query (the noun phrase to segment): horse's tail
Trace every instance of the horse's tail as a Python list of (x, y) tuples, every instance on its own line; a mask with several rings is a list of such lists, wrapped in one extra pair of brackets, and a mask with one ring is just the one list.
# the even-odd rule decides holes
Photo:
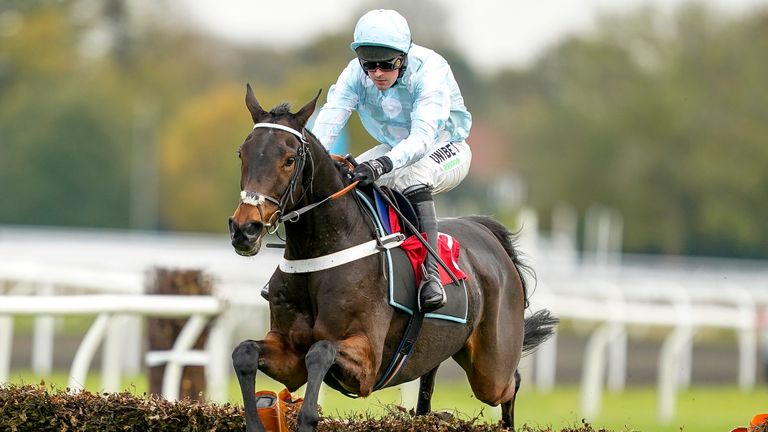
[(524, 320), (524, 329), (523, 352), (524, 355), (530, 354), (536, 348), (552, 336), (556, 327), (560, 320), (552, 315), (549, 310), (543, 309), (536, 312), (532, 315)]
[[(530, 354), (536, 348), (552, 336), (556, 327), (559, 322), (558, 318), (553, 316), (549, 310), (543, 309), (536, 312), (532, 315), (524, 320), (524, 331), (523, 354)], [(515, 243), (516, 235), (509, 231), (504, 225), (492, 218), (485, 216), (468, 216), (463, 218), (469, 220), (484, 226), (490, 230), (497, 239), (520, 272), (520, 271), (530, 274), (535, 280), (535, 274), (532, 268), (521, 261), (520, 255), (516, 249)], [(528, 305), (527, 286), (525, 278), (520, 274), (527, 306)]]
[(492, 218), (487, 216), (472, 215), (461, 218), (474, 222), (483, 226), (490, 230), (497, 239), (520, 273), (520, 278), (522, 282), (526, 308), (528, 305), (528, 292), (526, 279), (523, 276), (523, 272), (529, 274), (535, 281), (535, 273), (531, 267), (523, 262), (516, 248), (515, 241), (518, 234), (510, 232), (503, 224)]

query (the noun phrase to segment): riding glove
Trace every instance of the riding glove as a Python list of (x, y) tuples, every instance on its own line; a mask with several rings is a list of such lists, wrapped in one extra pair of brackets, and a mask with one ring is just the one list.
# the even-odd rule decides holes
[(393, 168), (393, 164), (391, 160), (388, 156), (384, 156), (360, 163), (353, 171), (353, 181), (359, 181), (360, 186), (367, 186), (374, 182), (384, 174), (390, 172)]

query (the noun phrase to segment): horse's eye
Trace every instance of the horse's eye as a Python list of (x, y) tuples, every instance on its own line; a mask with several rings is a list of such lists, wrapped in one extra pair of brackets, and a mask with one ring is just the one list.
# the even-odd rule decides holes
[(238, 158), (241, 158), (241, 151), (239, 148), (236, 152)]
[(296, 159), (295, 157), (290, 157), (286, 160), (285, 165), (288, 166), (288, 167), (293, 165)]

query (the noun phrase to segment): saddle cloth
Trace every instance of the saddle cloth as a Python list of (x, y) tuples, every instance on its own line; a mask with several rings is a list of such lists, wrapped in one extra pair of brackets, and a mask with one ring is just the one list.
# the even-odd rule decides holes
[[(414, 273), (413, 262), (404, 248), (405, 243), (399, 248), (395, 248), (389, 251), (391, 263), (390, 269), (391, 273), (389, 289), (389, 301), (390, 305), (411, 315), (418, 310), (417, 297), (418, 278), (422, 275), (420, 270)], [(463, 324), (467, 323), (468, 307), (468, 299), (465, 281), (466, 275), (459, 279), (459, 284), (452, 283), (452, 279), (441, 269), (441, 277), (443, 281), (447, 301), (446, 305), (432, 312), (425, 314), (425, 318), (446, 320)], [(445, 254), (441, 252), (441, 257), (446, 261)], [(419, 244), (422, 250), (427, 251)]]
[[(390, 273), (389, 300), (390, 305), (409, 314), (418, 310), (417, 297), (417, 288), (422, 276), (421, 265), (428, 252), (416, 236), (411, 235), (400, 246), (387, 252)], [(453, 278), (439, 265), (440, 276), (446, 292), (447, 304), (432, 312), (425, 314), (425, 318), (440, 319), (462, 323), (466, 323), (468, 311), (468, 300), (465, 281), (467, 276), (458, 266), (461, 245), (450, 235), (440, 232), (438, 238), (439, 254), (460, 284), (453, 283)], [(375, 206), (374, 216), (379, 220), (386, 233), (403, 232), (398, 216), (392, 208), (384, 204), (382, 199), (375, 190), (373, 193)], [(416, 225), (412, 208), (403, 210), (403, 203), (410, 205), (403, 197), (395, 195), (393, 201), (398, 202), (402, 212), (408, 216), (413, 225)], [(398, 192), (387, 191), (393, 195)]]

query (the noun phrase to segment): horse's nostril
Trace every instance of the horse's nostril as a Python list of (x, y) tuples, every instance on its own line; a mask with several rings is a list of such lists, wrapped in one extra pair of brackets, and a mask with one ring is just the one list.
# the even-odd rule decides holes
[(260, 222), (247, 222), (243, 227), (243, 231), (246, 236), (253, 237), (257, 236), (263, 228), (263, 224)]
[(254, 221), (248, 222), (240, 226), (233, 218), (229, 218), (228, 225), (230, 236), (233, 241), (246, 241), (250, 242), (255, 240), (261, 233), (264, 227), (263, 222)]
[(228, 220), (228, 225), (230, 236), (233, 237), (239, 233), (240, 231), (238, 226), (234, 219), (230, 217)]

